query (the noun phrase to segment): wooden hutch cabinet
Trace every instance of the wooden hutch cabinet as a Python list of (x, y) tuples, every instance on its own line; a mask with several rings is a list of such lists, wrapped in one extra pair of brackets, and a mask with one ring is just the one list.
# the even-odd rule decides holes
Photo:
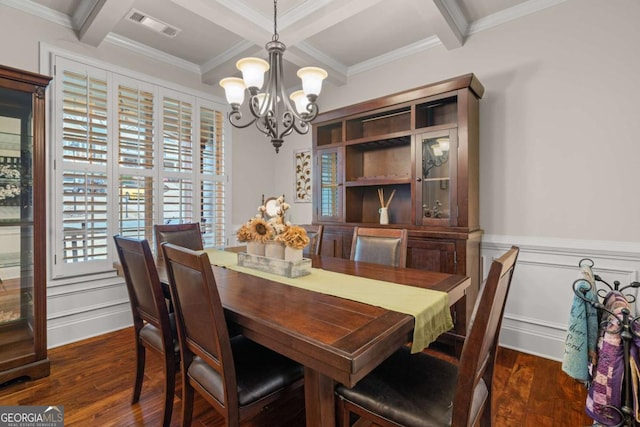
[[(445, 272), (469, 276), (473, 282), (464, 301), (460, 301), (452, 310), (455, 326), (454, 332), (448, 336), (463, 339), (480, 284), (481, 277), (479, 248), (482, 232), (479, 226), (479, 101), (485, 89), (472, 73), (426, 86), (349, 106), (320, 114), (313, 124), (314, 178), (313, 222), (325, 225), (321, 250), (323, 255), (349, 258), (353, 226), (406, 228), (409, 232), (407, 267)], [(380, 225), (378, 189), (382, 189), (386, 200), (394, 191), (394, 197), (388, 209), (389, 225)]]
[(51, 78), (41, 75), (6, 67), (0, 65), (0, 384), (21, 377), (39, 378), (49, 375), (50, 365), (47, 355), (46, 332), (46, 290), (45, 251), (46, 221), (45, 198), (45, 92)]

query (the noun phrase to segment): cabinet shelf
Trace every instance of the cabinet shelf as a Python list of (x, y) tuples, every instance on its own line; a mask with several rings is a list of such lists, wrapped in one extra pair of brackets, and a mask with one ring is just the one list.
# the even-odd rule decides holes
[(349, 180), (345, 182), (345, 186), (349, 187), (368, 186), (377, 186), (392, 185), (411, 184), (411, 177), (360, 177), (358, 178)]
[(410, 145), (412, 132), (403, 131), (389, 134), (386, 134), (346, 141), (346, 145), (350, 147), (356, 147), (361, 151), (365, 151), (383, 149), (400, 146)]

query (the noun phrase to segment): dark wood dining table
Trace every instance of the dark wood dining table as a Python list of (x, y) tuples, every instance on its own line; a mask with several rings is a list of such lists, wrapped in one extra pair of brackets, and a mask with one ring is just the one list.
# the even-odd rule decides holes
[[(259, 343), (302, 364), (304, 368), (306, 426), (335, 426), (334, 389), (336, 382), (352, 386), (399, 348), (411, 340), (414, 323), (413, 316), (358, 302), (303, 289), (214, 265), (213, 272), (228, 319), (234, 323), (238, 332)], [(406, 268), (395, 268), (339, 258), (312, 256), (312, 267), (345, 274), (442, 291), (448, 294), (450, 306), (462, 298), (471, 282), (468, 277)], [(167, 281), (163, 265), (158, 268), (161, 280)]]

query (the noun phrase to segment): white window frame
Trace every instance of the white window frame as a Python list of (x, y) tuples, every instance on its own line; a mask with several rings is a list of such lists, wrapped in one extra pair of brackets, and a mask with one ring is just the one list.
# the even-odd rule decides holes
[[(47, 216), (48, 220), (49, 273), (53, 279), (113, 271), (113, 264), (117, 257), (112, 241), (112, 236), (118, 233), (119, 209), (117, 197), (119, 197), (118, 182), (119, 173), (118, 154), (117, 88), (119, 84), (134, 83), (141, 87), (152, 88), (154, 96), (154, 137), (159, 147), (162, 142), (161, 111), (162, 97), (166, 95), (191, 102), (192, 106), (193, 169), (193, 221), (199, 221), (200, 211), (199, 201), (200, 175), (199, 171), (200, 145), (195, 142), (200, 140), (200, 110), (201, 106), (225, 113), (228, 107), (223, 101), (211, 95), (113, 65), (50, 46), (41, 43), (41, 72), (55, 76), (49, 88), (47, 116), (49, 127), (47, 149), (49, 157)], [(57, 143), (62, 140), (61, 89), (56, 83), (56, 63), (63, 64), (73, 61), (85, 67), (100, 70), (106, 74), (108, 87), (109, 149), (107, 168), (108, 184), (111, 190), (108, 205), (108, 246), (106, 259), (97, 261), (70, 263), (56, 262), (62, 259), (62, 230), (58, 228), (62, 221), (62, 175), (63, 167), (57, 167), (62, 157), (62, 145)], [(231, 227), (231, 128), (224, 119), (223, 141), (224, 147), (224, 175), (214, 179), (224, 184), (224, 243), (228, 244)], [(156, 163), (153, 171), (155, 183), (162, 183), (165, 177), (181, 175), (178, 173), (163, 172), (162, 164), (162, 149), (157, 149), (154, 154)], [(159, 223), (164, 211), (161, 206), (163, 185), (156, 185), (154, 191), (154, 223)]]

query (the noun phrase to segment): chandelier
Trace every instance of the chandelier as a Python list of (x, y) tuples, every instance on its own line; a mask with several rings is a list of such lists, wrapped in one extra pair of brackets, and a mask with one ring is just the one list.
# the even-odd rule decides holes
[[(316, 118), (318, 111), (316, 100), (321, 91), (322, 81), (329, 75), (325, 70), (317, 67), (305, 67), (298, 70), (297, 75), (302, 81), (302, 90), (295, 91), (290, 96), (286, 96), (283, 78), (283, 56), (286, 46), (278, 40), (277, 23), (277, 0), (274, 0), (274, 33), (270, 42), (266, 43), (265, 47), (269, 55), (269, 62), (259, 58), (249, 57), (238, 60), (236, 66), (242, 73), (242, 78), (229, 77), (221, 80), (220, 84), (225, 90), (226, 98), (232, 109), (228, 114), (229, 121), (235, 128), (245, 128), (255, 123), (258, 130), (269, 137), (277, 154), (285, 136), (291, 134), (293, 130), (300, 134), (306, 134), (309, 129), (309, 122)], [(244, 101), (245, 89), (250, 92), (249, 109), (252, 116), (246, 123), (242, 123), (243, 116), (240, 108)], [(265, 79), (264, 74), (268, 71), (265, 90), (261, 91)]]

